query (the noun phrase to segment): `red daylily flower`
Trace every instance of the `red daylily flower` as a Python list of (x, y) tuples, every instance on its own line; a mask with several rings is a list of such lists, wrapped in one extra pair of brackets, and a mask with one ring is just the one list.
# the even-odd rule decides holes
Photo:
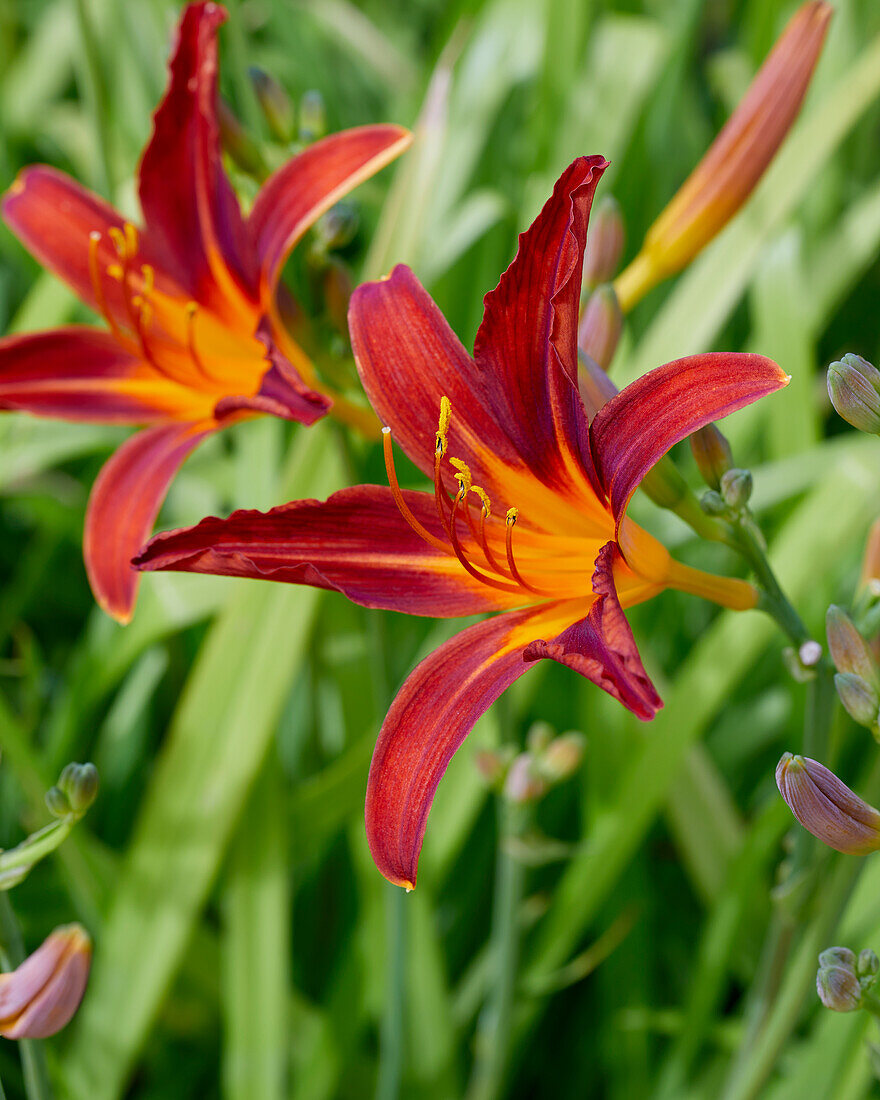
[(127, 622), (133, 610), (138, 577), (129, 560), (149, 534), (171, 479), (192, 449), (210, 433), (240, 418), (267, 413), (310, 425), (332, 405), (328, 389), (318, 386), (313, 367), (280, 323), (277, 289), (284, 260), (305, 231), (340, 197), (402, 152), (411, 140), (407, 130), (391, 125), (366, 126), (331, 135), (291, 159), (267, 180), (245, 218), (222, 166), (217, 117), (217, 29), (227, 16), (217, 3), (188, 5), (180, 20), (167, 92), (155, 114), (152, 137), (140, 163), (138, 183), (144, 226), (140, 231), (99, 198), (53, 167), (34, 166), (24, 170), (2, 201), (3, 219), (41, 263), (69, 284), (82, 300), (104, 317), (109, 330), (77, 325), (0, 340), (0, 407), (63, 419), (150, 425), (114, 453), (95, 482), (86, 517), (83, 555), (96, 600), (115, 618)]
[[(461, 616), (487, 611), (503, 612), (466, 629), (423, 661), (405, 682), (382, 725), (370, 770), (366, 809), (367, 835), (375, 861), (387, 879), (410, 888), (415, 882), (418, 856), (433, 795), (449, 761), (480, 714), (535, 660), (547, 657), (567, 665), (605, 689), (642, 719), (650, 719), (662, 703), (645, 671), (623, 610), (672, 585), (739, 609), (754, 606), (757, 592), (744, 581), (711, 576), (674, 561), (663, 546), (624, 515), (643, 474), (675, 443), (696, 429), (786, 384), (787, 377), (774, 362), (756, 355), (699, 355), (660, 367), (627, 387), (589, 421), (577, 389), (577, 317), (585, 236), (593, 192), (607, 162), (596, 156), (579, 158), (564, 172), (543, 211), (519, 243), (517, 256), (486, 301), (472, 359), (410, 270), (399, 265), (388, 279), (358, 287), (352, 299), (349, 318), (354, 351), (366, 392), (387, 428), (384, 439), (390, 487), (360, 486), (336, 493), (324, 503), (303, 500), (264, 513), (245, 511), (153, 538), (136, 560), (138, 567), (268, 578), (335, 589), (362, 605), (431, 616)], [(435, 481), (433, 493), (403, 491), (398, 486), (391, 449), (392, 433), (409, 457)]]

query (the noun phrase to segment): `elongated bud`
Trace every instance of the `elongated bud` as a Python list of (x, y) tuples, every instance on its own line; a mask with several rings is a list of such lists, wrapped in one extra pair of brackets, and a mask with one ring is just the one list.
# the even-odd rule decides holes
[(616, 274), (625, 243), (624, 225), (620, 208), (616, 200), (610, 195), (605, 195), (594, 207), (591, 213), (585, 253), (583, 273), (584, 282), (587, 287), (592, 288), (609, 281)]
[(305, 143), (310, 143), (324, 136), (326, 129), (326, 110), (323, 97), (318, 90), (309, 90), (302, 96), (299, 106), (299, 140)]
[(236, 165), (248, 175), (261, 180), (268, 176), (268, 169), (259, 147), (244, 128), (225, 100), (220, 98), (218, 104), (218, 122), (222, 147)]
[(691, 449), (699, 471), (707, 485), (715, 491), (719, 490), (722, 476), (733, 467), (732, 453), (728, 440), (712, 422), (690, 436)]
[(835, 666), (840, 673), (851, 673), (876, 686), (880, 682), (875, 664), (869, 646), (845, 612), (839, 606), (831, 605), (826, 613), (826, 628), (830, 652)]
[(543, 753), (551, 743), (554, 737), (554, 732), (553, 728), (549, 723), (542, 721), (537, 721), (530, 726), (526, 738), (526, 744), (529, 752), (536, 756)]
[(747, 505), (753, 491), (753, 480), (750, 471), (735, 468), (727, 470), (720, 478), (720, 493), (727, 506), (735, 511), (739, 511)]
[(874, 594), (880, 596), (880, 518), (871, 525), (866, 544), (863, 559), (859, 586), (865, 588), (870, 586), (875, 589)]
[(580, 732), (569, 732), (554, 739), (544, 751), (540, 759), (541, 773), (552, 783), (559, 783), (573, 775), (581, 765), (585, 754), (586, 740)]
[(840, 673), (834, 676), (835, 688), (842, 704), (854, 721), (876, 733), (878, 729), (878, 718), (880, 718), (880, 698), (874, 686), (854, 673)]
[(285, 90), (276, 79), (258, 67), (251, 67), (248, 72), (256, 97), (273, 135), (279, 142), (288, 143), (294, 138), (296, 124), (294, 105)]
[(91, 763), (80, 764), (76, 763), (69, 763), (63, 770), (57, 782), (57, 787), (67, 798), (73, 813), (82, 814), (92, 805), (97, 794), (99, 783), (99, 777), (96, 767)]
[(652, 226), (638, 255), (615, 282), (622, 309), (625, 313), (660, 280), (682, 269), (711, 241), (744, 204), (775, 155), (798, 114), (822, 48), (832, 7), (820, 0), (810, 0), (795, 13), (752, 82), (749, 89), (699, 164)]
[(850, 790), (835, 774), (816, 761), (806, 757), (785, 753), (777, 766), (776, 779), (781, 795), (801, 825), (828, 846), (847, 854), (864, 855), (880, 848), (880, 813)]
[(827, 388), (832, 405), (840, 416), (854, 427), (868, 434), (880, 434), (880, 371), (862, 357), (854, 354), (846, 354), (840, 361), (832, 362), (827, 371)]
[(579, 351), (578, 364), (578, 388), (589, 421), (591, 421), (598, 411), (619, 392), (617, 387), (601, 367), (589, 356)]
[(582, 352), (591, 357), (603, 370), (607, 370), (613, 359), (623, 327), (623, 316), (613, 288), (610, 284), (604, 284), (596, 289), (590, 296), (583, 311), (578, 330), (578, 345)]
[(32, 955), (11, 973), (0, 975), (0, 1034), (10, 1039), (43, 1038), (54, 1034), (67, 1024), (77, 1009), (86, 987), (91, 957), (91, 942), (88, 935), (79, 924), (57, 928)]
[(848, 948), (830, 948), (820, 954), (817, 975), (817, 993), (824, 1006), (834, 1011), (841, 1012), (855, 1011), (859, 1008), (862, 997), (862, 989), (855, 971), (855, 956)]
[(534, 756), (530, 753), (525, 752), (519, 754), (513, 761), (508, 771), (504, 782), (503, 793), (505, 798), (512, 803), (520, 805), (535, 802), (542, 798), (547, 793), (547, 783), (539, 773)]

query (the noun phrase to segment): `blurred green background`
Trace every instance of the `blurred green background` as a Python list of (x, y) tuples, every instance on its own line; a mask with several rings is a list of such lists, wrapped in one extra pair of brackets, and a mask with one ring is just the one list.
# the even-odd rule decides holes
[[(800, 747), (804, 689), (785, 673), (780, 635), (759, 613), (721, 613), (691, 597), (670, 592), (631, 613), (636, 638), (667, 706), (648, 727), (566, 668), (542, 661), (479, 724), (441, 783), (426, 835), (417, 891), (405, 897), (375, 872), (363, 838), (362, 803), (372, 744), (391, 697), (417, 659), (460, 626), (356, 609), (336, 594), (172, 573), (146, 577), (133, 624), (119, 628), (94, 607), (81, 561), (82, 514), (95, 473), (125, 431), (3, 415), (0, 425), (0, 843), (9, 847), (48, 819), (42, 797), (68, 759), (96, 761), (103, 784), (97, 804), (56, 856), (37, 867), (12, 896), (30, 949), (56, 924), (79, 918), (96, 940), (91, 986), (76, 1020), (47, 1046), (57, 1095), (92, 1100), (221, 1096), (254, 1100), (465, 1096), (480, 1038), (479, 1015), (497, 979), (490, 946), (498, 810), (474, 764), (474, 748), (521, 742), (535, 720), (587, 734), (584, 766), (537, 807), (543, 843), (525, 852), (522, 960), (516, 983), (510, 1066), (497, 1094), (517, 1098), (856, 1100), (880, 1093), (864, 1048), (868, 1018), (821, 1013), (812, 988), (817, 950), (837, 941), (880, 949), (880, 864), (869, 861), (842, 914), (822, 907), (821, 887), (791, 922), (792, 952), (777, 996), (752, 1028), (773, 885), (792, 820), (772, 781), (779, 753)], [(221, 39), (222, 93), (261, 141), (269, 136), (246, 75), (251, 64), (272, 72), (295, 100), (314, 88), (324, 97), (329, 129), (385, 120), (415, 127), (418, 141), (402, 161), (353, 193), (360, 229), (342, 255), (357, 281), (408, 261), (470, 346), (483, 303), (562, 168), (581, 153), (604, 153), (612, 163), (600, 186), (623, 206), (628, 256), (720, 128), (796, 5), (786, 0), (494, 0), (482, 3), (231, 0)], [(738, 464), (754, 469), (756, 510), (788, 592), (820, 640), (827, 603), (851, 600), (867, 527), (880, 511), (880, 446), (829, 417), (822, 368), (845, 351), (880, 356), (880, 9), (875, 0), (839, 0), (823, 56), (799, 122), (748, 207), (684, 275), (652, 292), (630, 317), (613, 372), (618, 384), (670, 359), (704, 350), (755, 350), (774, 357), (794, 378), (786, 393), (725, 423)], [(171, 32), (182, 5), (164, 0), (0, 0), (0, 185), (34, 160), (59, 166), (137, 217), (132, 176), (163, 86)], [(377, 451), (327, 422), (307, 431), (268, 419), (239, 424), (199, 449), (173, 484), (160, 527), (385, 478)], [(84, 309), (2, 229), (0, 233), (0, 328), (9, 333), (87, 318)], [(741, 569), (725, 550), (698, 545), (676, 519), (638, 501), (638, 516), (682, 558), (725, 573)], [(838, 714), (830, 760), (856, 786), (876, 753), (869, 736)], [(16, 1046), (2, 1043), (0, 1071), (8, 1096), (23, 1096)], [(856, 861), (825, 854), (818, 881), (830, 880)], [(694, 488), (700, 484), (688, 450), (676, 456)], [(291, 276), (304, 283), (305, 245)], [(254, 185), (234, 173), (245, 200)]]

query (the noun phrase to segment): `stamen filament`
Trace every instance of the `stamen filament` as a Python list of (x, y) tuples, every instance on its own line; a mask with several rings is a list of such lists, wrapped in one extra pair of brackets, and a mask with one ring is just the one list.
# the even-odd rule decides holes
[(404, 499), (397, 478), (394, 462), (390, 427), (383, 427), (383, 448), (386, 470), (391, 491), (396, 505), (402, 516), (417, 535), (434, 548), (448, 554), (449, 547), (425, 528), (415, 517)]
[(505, 575), (507, 571), (499, 564), (498, 560), (489, 545), (485, 526), (490, 514), (488, 509), (485, 505), (481, 508), (479, 540), (484, 554), (488, 563), (493, 570), (501, 575)]
[(88, 258), (89, 270), (92, 286), (99, 312), (107, 324), (114, 338), (124, 346), (130, 342), (121, 330), (109, 310), (103, 288), (98, 261), (98, 248), (101, 238), (100, 231), (94, 230), (89, 233), (89, 249)]
[(517, 586), (491, 577), (474, 567), (466, 558), (458, 538), (456, 527), (456, 517), (458, 506), (465, 498), (465, 494), (462, 490), (455, 498), (452, 504), (451, 523), (451, 538), (452, 546), (456, 556), (461, 564), (469, 574), (479, 581), (502, 591), (514, 593), (520, 591)]
[(506, 552), (508, 565), (511, 575), (518, 584), (537, 595), (550, 595), (550, 593), (540, 590), (525, 580), (520, 573), (514, 560), (512, 542), (513, 529), (518, 517), (518, 509), (510, 508), (506, 515)]
[(198, 304), (194, 301), (189, 301), (185, 307), (186, 313), (186, 330), (187, 348), (190, 356), (194, 364), (199, 372), (205, 380), (210, 382), (212, 380), (196, 350), (194, 329), (195, 327), (195, 319), (199, 309)]

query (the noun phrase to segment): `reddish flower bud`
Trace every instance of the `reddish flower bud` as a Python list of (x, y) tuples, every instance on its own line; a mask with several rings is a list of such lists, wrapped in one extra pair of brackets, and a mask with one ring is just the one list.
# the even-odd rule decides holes
[(864, 855), (880, 848), (880, 812), (865, 802), (846, 786), (835, 774), (818, 762), (806, 757), (785, 753), (776, 768), (776, 780), (780, 793), (799, 822), (811, 833), (828, 846), (847, 854)]
[(598, 411), (619, 392), (617, 388), (605, 372), (595, 360), (581, 351), (578, 357), (578, 388), (588, 419), (592, 420)]
[(43, 944), (11, 973), (0, 975), (0, 1034), (10, 1039), (43, 1038), (56, 1033), (69, 1022), (81, 1001), (87, 982), (91, 957), (91, 942), (85, 930), (77, 924), (56, 928)]
[(877, 670), (867, 643), (845, 612), (835, 605), (830, 605), (826, 617), (826, 629), (831, 655), (838, 672), (856, 675), (870, 684), (877, 685)]
[(715, 491), (719, 490), (722, 476), (733, 467), (732, 451), (726, 438), (713, 422), (690, 436), (690, 444), (699, 472), (708, 486)]
[(588, 287), (595, 287), (612, 279), (616, 273), (623, 250), (625, 237), (623, 221), (619, 205), (613, 197), (605, 196), (593, 207), (586, 246), (583, 273), (584, 284)]
[(578, 344), (581, 351), (592, 358), (603, 370), (607, 370), (613, 359), (623, 327), (623, 317), (613, 286), (606, 284), (597, 288), (587, 301), (578, 327)]

